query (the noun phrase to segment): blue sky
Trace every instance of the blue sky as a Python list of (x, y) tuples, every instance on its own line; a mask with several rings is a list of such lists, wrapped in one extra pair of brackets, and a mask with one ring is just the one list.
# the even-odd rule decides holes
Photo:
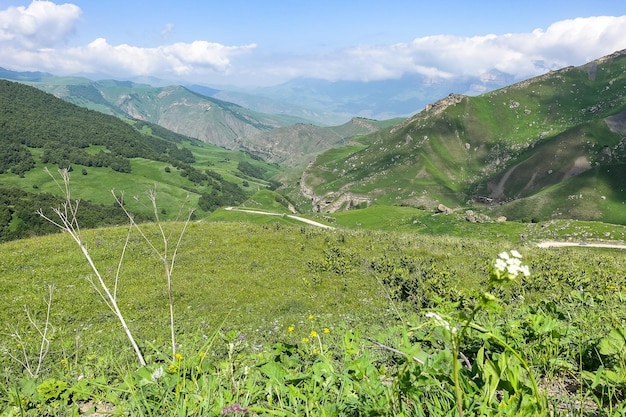
[(344, 1), (264, 0), (142, 1), (96, 0), (38, 1), (0, 0), (0, 66), (15, 70), (40, 70), (60, 75), (80, 74), (94, 78), (114, 78), (155, 77), (181, 82), (193, 82), (211, 85), (272, 85), (297, 77), (367, 81), (398, 77), (408, 73), (419, 73), (435, 77), (482, 74), (495, 69), (523, 78), (568, 65), (577, 65), (626, 47), (626, 1), (568, 1), (554, 0), (514, 2), (492, 1)]

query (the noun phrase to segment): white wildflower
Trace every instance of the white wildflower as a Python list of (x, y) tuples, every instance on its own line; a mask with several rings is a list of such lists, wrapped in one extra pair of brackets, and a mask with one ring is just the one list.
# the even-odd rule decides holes
[(153, 371), (153, 372), (151, 375), (152, 380), (155, 381), (161, 378), (164, 374), (164, 370), (162, 366), (160, 366), (160, 367)]
[(494, 267), (502, 272), (503, 272), (507, 269), (507, 265), (506, 261), (500, 258), (498, 258), (495, 263)]
[(456, 327), (452, 327), (449, 323), (438, 314), (434, 312), (429, 312), (425, 313), (426, 317), (434, 319), (435, 322), (437, 326), (442, 327), (449, 331), (451, 331), (454, 335), (457, 331)]
[(520, 268), (520, 272), (521, 272), (526, 276), (530, 276), (530, 271), (528, 266), (526, 265), (522, 265)]
[(499, 281), (507, 279), (511, 280), (517, 277), (520, 273), (526, 276), (530, 276), (530, 271), (528, 265), (523, 265), (521, 260), (522, 256), (517, 250), (511, 250), (510, 253), (505, 251), (500, 253), (494, 264), (494, 269), (492, 276), (495, 280)]
[(450, 331), (450, 326), (448, 322), (445, 320), (438, 314), (434, 312), (427, 312), (425, 315), (426, 317), (434, 319), (437, 325), (445, 328)]

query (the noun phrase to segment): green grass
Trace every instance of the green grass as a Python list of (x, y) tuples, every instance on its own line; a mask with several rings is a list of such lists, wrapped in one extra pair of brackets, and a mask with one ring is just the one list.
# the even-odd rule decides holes
[[(312, 282), (312, 272), (306, 262), (316, 262), (337, 237), (311, 229), (302, 230), (298, 227), (286, 229), (277, 224), (266, 226), (243, 223), (197, 223), (190, 224), (178, 260), (174, 279), (181, 333), (196, 333), (198, 329), (211, 329), (228, 316), (225, 327), (263, 336), (264, 332), (274, 332), (272, 321), (279, 318), (279, 326), (284, 327), (311, 314), (344, 316), (361, 315), (365, 317), (372, 314), (363, 311), (358, 300), (370, 299), (375, 312), (387, 302), (373, 281), (363, 282), (353, 275), (334, 278), (332, 273), (320, 273), (318, 284)], [(90, 288), (85, 279), (91, 272), (72, 241), (64, 235), (53, 235), (34, 241), (26, 240), (2, 246), (2, 297), (13, 300), (4, 313), (3, 323), (8, 323), (9, 317), (20, 315), (24, 305), (39, 305), (42, 290), (49, 284), (55, 284), (58, 292), (53, 321), (63, 323), (68, 316), (73, 321), (91, 323), (95, 328), (77, 330), (85, 344), (97, 347), (98, 333), (104, 327), (109, 332), (116, 332), (117, 324)], [(126, 307), (131, 321), (139, 321), (137, 332), (142, 340), (163, 339), (167, 334), (152, 331), (167, 323), (158, 259), (152, 256), (150, 250), (135, 237), (131, 242), (122, 274), (124, 278), (120, 288), (120, 303)], [(125, 228), (87, 231), (85, 239), (96, 261), (111, 280), (124, 239)], [(75, 331), (64, 324), (63, 329), (70, 334)], [(85, 301), (91, 305), (92, 309), (84, 309)]]
[(291, 214), (289, 207), (289, 201), (282, 195), (276, 192), (265, 189), (257, 192), (242, 204), (242, 207), (250, 209), (257, 209), (265, 210), (276, 213), (282, 213)]
[[(469, 330), (460, 346), (466, 356), (483, 367), (459, 370), (459, 384), (467, 412), (487, 407), (506, 415), (507, 404), (541, 415), (532, 403), (518, 403), (512, 398), (529, 394), (525, 370), (513, 360), (497, 386), (510, 401), (484, 400), (480, 386), (492, 377), (488, 370), (503, 360), (491, 331), (527, 360), (538, 378), (597, 378), (606, 394), (583, 394), (599, 403), (621, 398), (619, 388), (602, 379), (596, 359), (603, 358), (610, 369), (620, 372), (619, 354), (607, 353), (601, 357), (588, 350), (605, 342), (611, 331), (623, 325), (626, 258), (622, 251), (580, 247), (546, 250), (512, 237), (524, 231), (534, 238), (584, 233), (586, 240), (602, 230), (600, 224), (573, 222), (542, 225), (462, 223), (456, 215), (436, 215), (408, 207), (375, 207), (336, 214), (337, 230), (324, 230), (301, 224), (286, 225), (284, 216), (267, 216), (217, 210), (214, 221), (189, 223), (172, 273), (179, 358), (168, 358), (168, 307), (162, 266), (150, 248), (135, 232), (130, 238), (120, 276), (117, 299), (149, 365), (139, 368), (118, 323), (86, 280), (93, 273), (68, 235), (60, 234), (0, 244), (0, 296), (5, 300), (0, 316), (6, 338), (0, 341), (0, 348), (19, 355), (20, 349), (11, 333), (19, 331), (30, 353), (36, 352), (38, 336), (26, 320), (24, 306), (42, 323), (47, 285), (54, 285), (50, 322), (56, 329), (39, 378), (22, 377), (19, 365), (5, 355), (0, 360), (7, 398), (0, 401), (2, 412), (17, 412), (13, 398), (19, 393), (26, 415), (63, 415), (82, 401), (104, 402), (133, 415), (176, 414), (220, 415), (221, 410), (236, 403), (260, 413), (315, 414), (354, 407), (364, 413), (400, 413), (399, 397), (414, 415), (441, 415), (455, 404), (451, 379), (450, 335), (422, 316), (425, 311), (437, 311), (454, 326), (464, 325), (466, 312), (480, 300), (495, 254), (512, 247), (520, 250), (531, 269), (532, 277), (519, 279), (493, 293), (503, 301), (499, 308), (475, 316), (484, 333)], [(126, 236), (126, 227), (84, 230), (84, 240), (95, 262), (111, 285)], [(374, 345), (371, 339), (421, 358), (425, 367)], [(164, 223), (165, 234), (175, 236), (182, 223)], [(155, 225), (142, 225), (148, 236), (158, 241)], [(272, 193), (257, 194), (256, 200), (271, 204)], [(163, 380), (152, 377), (163, 367)], [(364, 396), (353, 404), (353, 393)], [(418, 403), (431, 411), (418, 411)], [(583, 353), (584, 369), (578, 368)], [(510, 382), (527, 388), (512, 388)]]
[[(106, 168), (85, 167), (87, 175), (82, 175), (82, 167), (78, 166), (71, 174), (72, 180), (72, 197), (106, 205), (112, 205), (114, 201), (111, 190), (125, 193), (125, 200), (128, 204), (129, 209), (134, 212), (151, 213), (151, 209), (143, 207), (146, 203), (144, 196), (147, 190), (156, 188), (159, 195), (159, 207), (169, 213), (165, 218), (174, 218), (182, 201), (190, 194), (191, 199), (197, 201), (198, 195), (184, 190), (191, 184), (185, 178), (181, 177), (174, 168), (171, 173), (166, 173), (164, 169), (169, 165), (161, 162), (139, 159), (132, 159), (131, 164), (134, 174), (119, 173)], [(61, 191), (51, 177), (45, 172), (43, 164), (37, 162), (34, 169), (25, 174), (24, 179), (11, 174), (3, 174), (1, 180), (4, 185), (14, 186), (30, 192), (43, 192), (61, 196)], [(135, 201), (134, 196), (144, 199), (143, 203), (139, 204)], [(51, 171), (56, 174), (51, 166)]]
[[(621, 179), (619, 166), (624, 164), (624, 153), (620, 135), (609, 131), (603, 118), (623, 112), (624, 55), (597, 66), (597, 76), (589, 78), (588, 68), (566, 69), (510, 86), (476, 97), (466, 97), (437, 114), (427, 112), (419, 113), (400, 128), (376, 133), (360, 138), (365, 148), (334, 150), (324, 153), (308, 168), (304, 179), (320, 199), (334, 200), (348, 193), (368, 194), (380, 205), (409, 204), (421, 205), (416, 195), (426, 192), (431, 201), (437, 201), (453, 207), (462, 207), (474, 197), (491, 195), (503, 203), (511, 204), (511, 209), (498, 206), (497, 210), (517, 219), (532, 217), (548, 220), (556, 216), (625, 224), (624, 212), (618, 208), (626, 198), (625, 189), (616, 178), (616, 187), (608, 188), (599, 168), (603, 167), (612, 170)], [(572, 189), (578, 182), (567, 179), (576, 163), (580, 164), (584, 157), (596, 169), (586, 175), (601, 188), (606, 201), (600, 206), (572, 200), (559, 201), (550, 207), (549, 198), (543, 198), (554, 186)], [(492, 194), (501, 178), (505, 178), (503, 196)], [(534, 196), (529, 200), (540, 204), (517, 204), (511, 200)]]
[[(196, 222), (189, 225), (177, 262), (174, 287), (181, 317), (179, 327), (182, 334), (204, 327), (214, 326), (227, 316), (226, 327), (251, 332), (264, 332), (270, 318), (277, 318), (281, 327), (310, 314), (341, 318), (361, 317), (366, 321), (378, 315), (374, 312), (385, 311), (388, 301), (374, 278), (363, 269), (364, 265), (399, 244), (398, 257), (443, 254), (447, 265), (459, 264), (458, 274), (470, 282), (480, 282), (480, 271), (464, 271), (470, 253), (476, 257), (473, 261), (488, 263), (489, 257), (503, 245), (509, 245), (503, 235), (497, 238), (496, 227), (507, 228), (508, 233), (521, 231), (523, 225), (472, 225), (458, 235), (494, 235), (493, 243), (472, 239), (437, 237), (420, 232), (427, 230), (440, 235), (447, 226), (435, 227), (426, 216), (408, 208), (395, 208), (393, 215), (384, 207), (371, 207), (350, 218), (346, 213), (336, 217), (338, 225), (351, 224), (363, 228), (400, 230), (404, 232), (380, 232), (345, 229), (325, 231), (302, 225), (256, 224), (245, 222)], [(39, 305), (43, 291), (48, 284), (55, 284), (58, 294), (53, 320), (64, 324), (70, 316), (72, 321), (104, 324), (115, 333), (116, 325), (85, 279), (91, 272), (72, 241), (66, 235), (52, 235), (3, 244), (0, 268), (2, 272), (2, 296), (7, 300), (3, 315), (4, 324), (20, 315), (24, 305)], [(147, 339), (164, 337), (154, 330), (166, 319), (159, 262), (136, 235), (131, 241), (123, 268), (120, 295), (132, 321), (137, 321), (141, 337)], [(125, 231), (123, 227), (85, 231), (85, 240), (95, 259), (110, 280), (123, 244)], [(345, 269), (339, 274), (324, 269), (325, 263), (336, 261), (326, 250), (340, 248)], [(570, 222), (560, 233), (571, 234), (573, 229), (594, 231), (593, 223), (582, 225)], [(97, 329), (79, 330), (86, 344), (97, 342)], [(75, 332), (66, 323), (61, 326), (69, 335)], [(460, 245), (468, 248), (461, 253), (453, 249)], [(166, 224), (168, 229), (180, 227), (176, 224)], [(88, 299), (92, 309), (83, 309)], [(364, 306), (360, 301), (369, 300)]]
[(619, 164), (594, 168), (577, 176), (571, 178), (563, 182), (547, 188), (532, 196), (514, 201), (494, 209), (494, 213), (501, 214), (514, 219), (533, 218), (544, 220), (553, 219), (567, 219), (576, 218), (599, 221), (621, 225), (625, 211), (624, 206), (626, 202), (625, 186), (626, 165)]
[[(192, 207), (196, 207), (200, 193), (210, 191), (209, 187), (196, 185), (180, 175), (180, 171), (168, 163), (138, 158), (130, 159), (132, 170), (131, 174), (115, 172), (109, 168), (87, 167), (75, 165), (72, 174), (72, 197), (106, 205), (112, 205), (114, 201), (111, 191), (124, 192), (129, 210), (136, 213), (151, 214), (152, 209), (144, 198), (147, 190), (156, 188), (158, 195), (160, 215), (166, 220), (175, 219), (182, 201), (189, 197)], [(281, 172), (281, 167), (252, 159), (249, 155), (194, 141), (181, 144), (193, 152), (197, 162), (192, 165), (201, 171), (210, 170), (217, 172), (225, 179), (239, 185), (244, 191), (251, 195), (259, 189), (266, 189), (269, 179)], [(0, 184), (19, 188), (28, 192), (61, 195), (61, 191), (45, 171), (46, 166), (39, 161), (43, 150), (31, 148), (36, 166), (21, 178), (11, 173), (0, 174)], [(237, 166), (240, 161), (245, 161), (259, 167), (265, 172), (264, 179), (246, 177), (237, 171)], [(93, 147), (86, 149), (90, 152), (98, 152), (101, 147)], [(197, 209), (196, 216), (202, 217), (208, 214)], [(49, 169), (56, 175), (56, 167), (50, 165)], [(144, 201), (139, 203), (134, 200), (137, 196)], [(244, 187), (244, 180), (249, 184)], [(166, 168), (170, 168), (170, 172), (166, 172)], [(83, 168), (87, 174), (83, 176)]]

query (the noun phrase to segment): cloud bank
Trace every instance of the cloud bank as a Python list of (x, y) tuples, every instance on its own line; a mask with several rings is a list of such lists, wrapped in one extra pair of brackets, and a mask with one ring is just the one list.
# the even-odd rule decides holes
[(68, 39), (74, 31), (75, 24), (81, 14), (80, 8), (72, 4), (57, 5), (48, 1), (34, 1), (27, 7), (13, 7), (0, 11), (0, 41), (3, 45), (8, 44), (16, 48), (21, 48), (29, 50), (40, 48), (50, 47)]
[[(303, 52), (278, 56), (269, 51), (259, 52), (260, 47), (255, 44), (228, 46), (206, 40), (172, 43), (149, 48), (124, 44), (112, 45), (104, 38), (98, 38), (85, 45), (68, 46), (81, 16), (81, 8), (72, 4), (56, 4), (50, 1), (34, 1), (27, 7), (12, 7), (0, 11), (0, 66), (15, 70), (46, 71), (58, 75), (79, 74), (126, 78), (149, 76), (189, 82), (225, 82), (253, 84), (277, 83), (296, 77), (365, 81), (395, 78), (414, 73), (433, 77), (478, 76), (492, 70), (498, 70), (522, 79), (571, 65), (579, 65), (607, 54), (626, 48), (626, 16), (600, 16), (559, 21), (544, 29), (537, 29), (529, 33), (491, 34), (469, 37), (441, 35), (422, 37), (406, 42), (384, 45), (360, 45), (320, 55)], [(164, 40), (174, 27), (167, 25), (162, 34)]]
[(530, 33), (461, 37), (442, 35), (417, 38), (410, 42), (379, 46), (363, 46), (346, 49), (325, 57), (306, 57), (301, 61), (284, 67), (287, 75), (320, 76), (330, 79), (376, 80), (399, 77), (407, 73), (416, 73), (433, 77), (451, 77), (463, 75), (478, 76), (492, 70), (498, 70), (522, 78), (533, 76), (570, 65), (579, 65), (600, 57), (626, 48), (626, 16), (617, 17), (603, 16), (560, 21), (553, 24), (545, 30), (537, 29)]

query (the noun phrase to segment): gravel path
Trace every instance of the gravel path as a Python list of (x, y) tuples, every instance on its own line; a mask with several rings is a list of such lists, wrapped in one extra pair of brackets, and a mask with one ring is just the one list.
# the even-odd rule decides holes
[(334, 227), (321, 223), (305, 218), (297, 216), (279, 213), (266, 212), (262, 211), (244, 209), (231, 207), (227, 207), (224, 209), (231, 211), (236, 211), (257, 214), (275, 216), (283, 216), (299, 221), (318, 227), (328, 229), (334, 229)]
[(616, 243), (593, 243), (579, 242), (577, 243), (573, 242), (551, 241), (542, 241), (537, 244), (537, 246), (542, 248), (563, 247), (570, 247), (574, 246), (587, 247), (614, 248), (621, 249), (626, 249), (626, 244)]

